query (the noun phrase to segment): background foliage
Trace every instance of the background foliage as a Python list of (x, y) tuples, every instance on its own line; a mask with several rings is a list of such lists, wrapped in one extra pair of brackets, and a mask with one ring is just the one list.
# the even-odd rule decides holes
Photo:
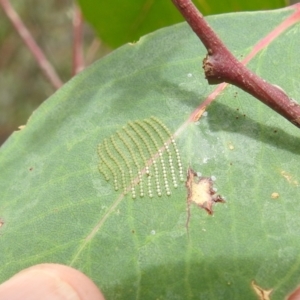
[[(85, 16), (87, 20), (91, 23), (102, 40), (113, 47), (119, 46), (127, 42), (137, 41), (142, 36), (157, 29), (183, 21), (182, 17), (171, 1), (146, 1), (144, 0), (130, 1), (115, 0), (108, 2), (104, 0), (78, 0)], [(258, 1), (260, 0), (248, 1), (233, 0), (227, 1), (213, 0), (208, 2), (199, 0), (194, 2), (201, 12), (205, 15), (215, 14), (238, 11), (245, 11), (280, 8), (287, 4), (286, 0), (270, 0)]]
[[(29, 51), (22, 43), (19, 37), (0, 8), (0, 88), (1, 92), (0, 99), (0, 144), (19, 126), (25, 124), (32, 111), (43, 101), (54, 92), (53, 87), (46, 81)], [(86, 56), (86, 63), (89, 64), (107, 53), (110, 49), (105, 43), (114, 46), (127, 42), (137, 41), (141, 35), (153, 30), (182, 20), (170, 1), (89, 1), (79, 1), (86, 18), (95, 26), (95, 32), (99, 33), (100, 41), (97, 53), (93, 54), (96, 42), (94, 32), (86, 25), (84, 35), (85, 39), (84, 48)], [(67, 81), (71, 76), (72, 30), (72, 17), (74, 1), (68, 0), (63, 1), (57, 0), (40, 1), (37, 5), (35, 0), (26, 1), (10, 1), (13, 5), (63, 80)], [(286, 5), (286, 1), (280, 0), (248, 1), (236, 1), (220, 1), (212, 1), (203, 6), (204, 1), (194, 2), (201, 7), (204, 14), (209, 14), (252, 9), (268, 9), (280, 7)], [(132, 31), (133, 21), (135, 25)], [(128, 28), (129, 32), (125, 33)]]

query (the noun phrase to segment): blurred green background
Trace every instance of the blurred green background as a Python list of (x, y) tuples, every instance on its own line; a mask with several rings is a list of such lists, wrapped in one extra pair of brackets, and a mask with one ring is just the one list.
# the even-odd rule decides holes
[[(135, 41), (141, 36), (158, 28), (178, 22), (182, 20), (170, 0), (155, 0), (151, 1), (143, 0), (114, 0), (110, 1), (102, 0), (78, 0), (87, 21), (84, 25), (83, 46), (86, 66), (108, 53), (114, 48), (126, 42)], [(24, 125), (31, 114), (42, 102), (56, 91), (45, 78), (32, 55), (26, 47), (0, 7), (0, 146), (7, 137), (21, 125)], [(40, 47), (41, 47), (59, 75), (64, 82), (68, 81), (72, 76), (72, 49), (73, 37), (72, 24), (75, 2), (70, 0), (46, 0), (42, 1), (30, 0), (11, 1), (11, 3), (22, 19)], [(268, 9), (283, 7), (289, 4), (284, 0), (272, 0), (250, 1), (238, 0), (224, 1), (218, 0), (207, 2), (197, 0), (193, 2), (200, 7), (204, 14), (222, 13), (232, 11)]]

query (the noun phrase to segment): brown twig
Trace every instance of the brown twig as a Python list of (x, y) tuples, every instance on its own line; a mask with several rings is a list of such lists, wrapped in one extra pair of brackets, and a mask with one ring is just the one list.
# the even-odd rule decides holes
[(181, 13), (207, 49), (208, 53), (203, 62), (203, 66), (206, 78), (209, 84), (215, 84), (225, 82), (232, 84), (242, 89), (255, 97), (280, 114), (300, 129), (300, 105), (286, 94), (280, 87), (273, 85), (267, 82), (248, 69), (240, 62), (235, 58), (223, 43), (190, 0), (172, 0), (175, 5)]
[(85, 65), (84, 63), (83, 46), (83, 38), (82, 40), (83, 32), (83, 18), (82, 13), (80, 9), (77, 4), (74, 4), (73, 23), (73, 37), (74, 35), (73, 42), (73, 67), (72, 74), (75, 75), (84, 69)]
[(0, 0), (0, 5), (2, 6), (3, 10), (20, 36), (35, 58), (38, 64), (42, 70), (45, 76), (50, 82), (55, 89), (60, 88), (63, 84), (59, 77), (55, 71), (51, 64), (46, 58), (43, 52), (37, 44), (27, 28), (18, 15), (8, 0)]

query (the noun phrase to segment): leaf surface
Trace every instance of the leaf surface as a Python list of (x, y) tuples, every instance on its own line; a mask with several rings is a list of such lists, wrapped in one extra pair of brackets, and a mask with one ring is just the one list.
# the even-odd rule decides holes
[[(43, 262), (62, 263), (82, 270), (96, 282), (108, 299), (230, 299), (257, 299), (253, 286), (268, 290), (273, 289), (271, 299), (281, 299), (297, 285), (300, 276), (299, 197), (300, 175), (299, 166), (300, 134), (298, 129), (255, 99), (232, 86), (228, 86), (207, 109), (207, 116), (202, 116), (198, 122), (186, 122), (197, 107), (216, 87), (207, 85), (200, 65), (206, 51), (186, 24), (179, 24), (143, 37), (137, 44), (124, 46), (88, 68), (69, 82), (35, 111), (24, 129), (14, 133), (1, 148), (0, 155), (1, 180), (0, 185), (0, 235), (1, 239), (0, 278), (3, 281), (27, 266)], [(124, 197), (98, 172), (97, 145), (131, 121), (147, 119), (152, 116), (159, 118), (173, 133), (177, 132), (176, 140), (185, 172), (189, 167), (207, 177), (215, 177), (214, 187), (227, 201), (213, 206), (213, 217), (193, 203), (187, 208), (187, 192), (184, 182), (168, 196), (132, 199), (130, 193)], [(293, 99), (300, 99), (298, 54), (300, 47), (300, 27), (298, 23), (288, 29), (252, 59), (248, 66), (267, 80), (282, 87)], [(294, 8), (268, 12), (230, 14), (209, 17), (208, 21), (238, 58), (246, 57), (257, 42), (294, 13)]]

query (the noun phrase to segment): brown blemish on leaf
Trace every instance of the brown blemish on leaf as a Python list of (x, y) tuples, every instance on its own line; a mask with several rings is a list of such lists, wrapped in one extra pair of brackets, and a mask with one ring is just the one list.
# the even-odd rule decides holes
[(255, 292), (258, 297), (259, 300), (270, 300), (270, 296), (273, 290), (274, 289), (266, 290), (265, 290), (256, 284), (254, 280), (253, 282), (252, 280), (251, 285)]
[[(204, 177), (198, 176), (196, 172), (195, 172), (190, 168), (188, 169), (186, 185), (187, 189), (187, 199), (188, 209), (193, 202), (198, 206), (206, 210), (208, 214), (212, 215), (213, 211), (212, 206), (217, 202), (226, 202), (220, 195), (216, 194), (216, 192), (213, 188), (213, 180), (209, 177)], [(188, 218), (189, 220), (189, 215)]]
[(275, 199), (279, 198), (279, 193), (275, 192), (274, 191), (271, 195), (272, 200), (273, 199)]
[(0, 220), (0, 226), (1, 228), (4, 224), (4, 222), (1, 218)]
[(283, 170), (283, 171), (280, 172), (281, 175), (291, 184), (296, 185), (294, 186), (299, 186), (299, 185), (298, 181), (294, 179), (292, 175), (287, 172)]

